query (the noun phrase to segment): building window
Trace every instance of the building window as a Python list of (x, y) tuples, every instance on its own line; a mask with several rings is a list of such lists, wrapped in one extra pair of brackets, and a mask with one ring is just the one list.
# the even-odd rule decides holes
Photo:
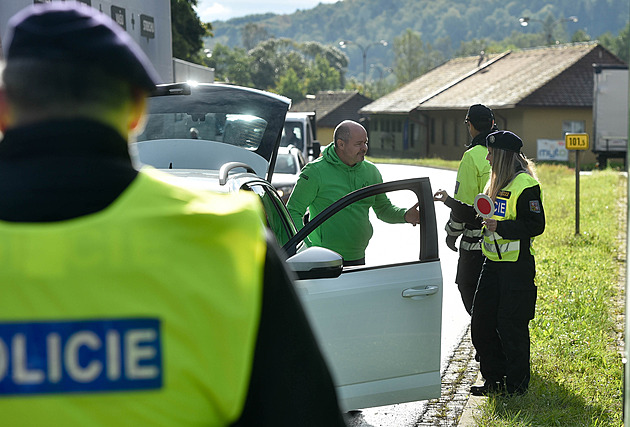
[(435, 130), (435, 120), (436, 119), (432, 118), (430, 120), (430, 131), (429, 129), (430, 134), (429, 139), (430, 137), (430, 142), (431, 144), (435, 144), (436, 139)]
[(375, 119), (372, 121), (372, 125), (373, 131), (378, 131), (378, 119)]
[(585, 131), (585, 122), (583, 121), (563, 121), (562, 130), (562, 139), (564, 139), (564, 135), (567, 133), (584, 133)]

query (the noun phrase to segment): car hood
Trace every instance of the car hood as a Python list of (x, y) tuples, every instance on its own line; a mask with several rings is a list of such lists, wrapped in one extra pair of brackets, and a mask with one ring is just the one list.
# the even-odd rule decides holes
[(137, 141), (132, 148), (132, 153), (141, 164), (148, 164), (161, 169), (194, 169), (217, 170), (226, 162), (242, 162), (250, 166), (259, 177), (270, 180), (290, 100), (278, 95), (254, 89), (231, 85), (215, 83), (194, 85), (180, 83), (160, 85), (149, 100), (147, 122), (143, 132), (137, 136)]

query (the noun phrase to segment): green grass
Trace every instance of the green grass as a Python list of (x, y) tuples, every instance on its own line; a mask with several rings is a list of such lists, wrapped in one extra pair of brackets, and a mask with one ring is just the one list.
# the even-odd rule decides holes
[[(478, 425), (484, 427), (505, 426), (622, 426), (623, 350), (624, 281), (619, 277), (625, 266), (626, 178), (616, 170), (607, 169), (580, 176), (580, 233), (576, 235), (575, 208), (575, 171), (563, 165), (540, 164), (537, 170), (543, 188), (546, 226), (544, 234), (536, 239), (536, 250), (538, 298), (535, 318), (530, 324), (532, 348), (531, 355), (532, 378), (527, 395), (512, 398), (490, 397), (480, 407), (481, 413), (474, 418)], [(431, 159), (416, 163), (408, 160), (410, 164), (455, 168), (457, 164), (431, 163)]]

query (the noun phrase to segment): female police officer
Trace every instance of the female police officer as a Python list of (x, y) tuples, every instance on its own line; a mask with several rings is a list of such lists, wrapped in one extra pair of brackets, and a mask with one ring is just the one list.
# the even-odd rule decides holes
[[(527, 390), (530, 378), (530, 343), (528, 323), (534, 317), (537, 289), (534, 283), (535, 269), (533, 238), (544, 232), (545, 220), (540, 186), (537, 180), (533, 163), (520, 152), (523, 142), (517, 135), (508, 131), (490, 133), (486, 139), (488, 150), (487, 158), (492, 167), (491, 177), (485, 192), (495, 203), (495, 215), (483, 222), (485, 229), (482, 249), (486, 258), (474, 297), (471, 325), (472, 341), (480, 357), (480, 369), (485, 381), (484, 385), (471, 387), (472, 395), (485, 395), (492, 393), (522, 394)], [(441, 189), (434, 196), (434, 200), (443, 202), (456, 212), (457, 216), (471, 222), (479, 222), (481, 218), (476, 218), (472, 207), (451, 198)]]

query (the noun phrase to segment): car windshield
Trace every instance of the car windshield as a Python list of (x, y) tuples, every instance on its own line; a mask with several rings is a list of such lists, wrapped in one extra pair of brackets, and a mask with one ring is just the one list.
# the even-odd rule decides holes
[(290, 154), (279, 153), (277, 158), (275, 167), (274, 171), (277, 173), (290, 174), (296, 174), (298, 171), (298, 166), (295, 157)]
[(303, 138), (301, 124), (294, 122), (290, 122), (287, 120), (283, 130), (280, 146), (285, 147), (289, 147), (291, 144), (301, 150), (303, 149)]
[(143, 141), (159, 139), (195, 139), (220, 142), (252, 150), (258, 149), (268, 123), (262, 118), (247, 114), (233, 114), (205, 112), (177, 112), (175, 113), (159, 113), (149, 114), (144, 131), (137, 137), (137, 141)]
[(278, 95), (250, 88), (218, 83), (199, 84), (173, 83), (158, 86), (149, 99), (147, 119), (143, 132), (136, 137), (138, 157), (141, 162), (160, 168), (197, 169), (218, 169), (227, 162), (243, 162), (254, 168), (259, 176), (267, 174), (267, 168), (275, 154), (283, 130), (286, 113), (290, 104), (290, 99)]

